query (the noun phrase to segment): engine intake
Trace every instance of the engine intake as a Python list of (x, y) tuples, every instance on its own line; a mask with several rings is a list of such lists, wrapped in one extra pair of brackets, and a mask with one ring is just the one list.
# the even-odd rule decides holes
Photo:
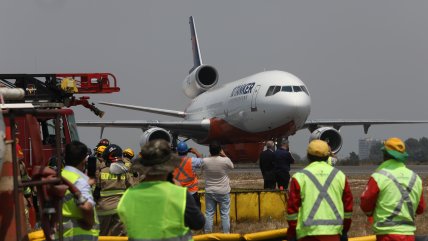
[(140, 147), (144, 146), (144, 145), (150, 141), (158, 139), (161, 139), (165, 140), (170, 143), (172, 142), (172, 137), (170, 133), (166, 130), (162, 128), (157, 127), (153, 127), (144, 132), (141, 137), (140, 142)]
[(200, 94), (206, 91), (216, 85), (218, 81), (218, 74), (217, 70), (213, 67), (208, 65), (201, 65), (194, 70), (187, 76), (183, 82), (183, 86), (182, 87), (184, 92), (186, 96), (190, 98), (194, 98)]
[(340, 134), (337, 130), (331, 127), (321, 127), (312, 132), (310, 137), (310, 141), (317, 139), (321, 140), (326, 141), (329, 145), (333, 154), (335, 154), (339, 152), (343, 144), (341, 135)]

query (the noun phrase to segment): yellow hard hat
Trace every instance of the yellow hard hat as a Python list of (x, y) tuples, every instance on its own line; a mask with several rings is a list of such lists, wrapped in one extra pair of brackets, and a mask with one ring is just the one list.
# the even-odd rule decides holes
[(100, 156), (101, 156), (107, 147), (108, 146), (105, 146), (101, 145), (103, 146), (99, 146), (96, 151), (96, 154)]
[(326, 157), (330, 155), (330, 148), (326, 141), (319, 140), (314, 140), (310, 142), (307, 149), (307, 153), (310, 155), (318, 157)]
[(134, 156), (134, 151), (130, 148), (125, 148), (127, 149), (123, 150), (123, 155), (128, 158), (132, 159)]

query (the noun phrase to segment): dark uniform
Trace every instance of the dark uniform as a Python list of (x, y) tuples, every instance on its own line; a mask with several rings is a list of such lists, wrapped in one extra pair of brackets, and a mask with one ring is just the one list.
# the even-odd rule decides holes
[(274, 151), (270, 150), (271, 149), (267, 149), (260, 154), (259, 163), (261, 171), (263, 176), (264, 182), (264, 189), (275, 189), (276, 185), (275, 171), (274, 166), (275, 156)]
[(290, 176), (289, 172), (290, 170), (290, 164), (294, 163), (294, 160), (289, 151), (282, 147), (279, 147), (275, 152), (275, 160), (274, 165), (276, 180), (280, 189), (287, 189), (288, 187)]

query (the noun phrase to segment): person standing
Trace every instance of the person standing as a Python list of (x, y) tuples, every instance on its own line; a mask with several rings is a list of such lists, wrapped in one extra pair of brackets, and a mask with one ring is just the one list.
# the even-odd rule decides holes
[(344, 241), (348, 240), (347, 235), (351, 225), (351, 218), (353, 207), (353, 197), (346, 177), (344, 173), (328, 164), (327, 160), (330, 154), (330, 148), (327, 143), (321, 140), (314, 140), (309, 143), (307, 150), (307, 157), (310, 163), (308, 166), (294, 174), (291, 180), (287, 208), (287, 220), (289, 226), (287, 232), (287, 240), (292, 241), (298, 240), (303, 241), (317, 240), (318, 241)]
[[(199, 189), (198, 184), (199, 184), (197, 176), (194, 169), (201, 167), (203, 162), (202, 155), (194, 148), (189, 148), (185, 142), (179, 142), (177, 146), (177, 153), (181, 160), (179, 167), (174, 170), (173, 174), (173, 178), (177, 180), (182, 186), (187, 188), (188, 192), (193, 196), (198, 207), (200, 208), (201, 204), (199, 195), (198, 191)], [(197, 157), (188, 157), (187, 154), (192, 153)]]
[(100, 191), (100, 196), (97, 202), (97, 211), (100, 222), (100, 236), (124, 236), (123, 224), (121, 222), (116, 209), (120, 199), (127, 188), (131, 186), (131, 177), (122, 159), (122, 150), (119, 146), (112, 144), (107, 147), (103, 153), (103, 158), (106, 165), (100, 172), (97, 182), (97, 187)]
[(290, 165), (294, 163), (294, 159), (289, 151), (289, 144), (288, 140), (284, 139), (281, 142), (281, 144), (274, 153), (275, 155), (274, 167), (275, 173), (276, 181), (280, 190), (286, 190), (288, 187), (290, 176), (289, 171), (290, 173)]
[(63, 177), (73, 184), (74, 184), (81, 194), (78, 198), (73, 198), (73, 195), (67, 190), (64, 198), (62, 211), (63, 219), (63, 225), (64, 229), (63, 236), (64, 240), (98, 240), (99, 231), (98, 228), (98, 221), (95, 209), (95, 202), (92, 195), (92, 191), (90, 186), (88, 183), (89, 178), (84, 173), (85, 166), (87, 161), (87, 146), (79, 141), (73, 141), (65, 146), (65, 166), (61, 173), (62, 177)]
[(376, 236), (376, 240), (381, 241), (396, 240), (411, 241), (415, 240), (414, 233), (416, 229), (415, 222), (415, 215), (423, 213), (426, 205), (423, 195), (423, 187), (421, 179), (417, 174), (405, 166), (408, 155), (404, 143), (401, 139), (393, 137), (386, 140), (382, 148), (384, 160), (371, 176), (364, 192), (362, 193), (360, 206), (367, 216), (373, 217), (374, 222), (372, 228)]
[(126, 228), (129, 240), (179, 240), (183, 241), (192, 240), (191, 229), (195, 230), (200, 229), (204, 226), (205, 219), (199, 208), (196, 205), (192, 196), (188, 193), (186, 188), (179, 186), (167, 181), (168, 177), (179, 164), (181, 160), (171, 150), (168, 142), (161, 140), (153, 140), (141, 147), (141, 157), (134, 161), (141, 163), (141, 174), (146, 177), (141, 183), (128, 189), (122, 197), (118, 206), (118, 213)]
[(272, 141), (267, 141), (266, 144), (266, 150), (263, 151), (260, 155), (259, 160), (259, 164), (262, 174), (264, 181), (264, 189), (275, 189), (276, 185), (274, 166), (275, 157), (274, 150), (274, 142)]
[(224, 153), (221, 147), (218, 143), (213, 143), (209, 145), (209, 151), (211, 156), (203, 159), (202, 170), (205, 176), (205, 197), (206, 213), (205, 211), (206, 221), (204, 229), (205, 233), (212, 233), (213, 219), (218, 203), (220, 206), (220, 212), (222, 227), (224, 233), (230, 233), (230, 192), (231, 188), (229, 183), (229, 179), (227, 172), (234, 168), (233, 164), (229, 158)]

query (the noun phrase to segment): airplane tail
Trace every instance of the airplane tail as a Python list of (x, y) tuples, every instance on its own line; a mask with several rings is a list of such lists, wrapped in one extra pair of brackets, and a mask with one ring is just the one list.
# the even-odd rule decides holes
[(190, 73), (196, 68), (201, 65), (202, 65), (202, 60), (200, 52), (198, 40), (197, 36), (196, 29), (194, 21), (193, 16), (190, 16), (189, 20), (191, 35), (192, 46), (193, 56), (194, 66), (190, 69), (189, 73)]

